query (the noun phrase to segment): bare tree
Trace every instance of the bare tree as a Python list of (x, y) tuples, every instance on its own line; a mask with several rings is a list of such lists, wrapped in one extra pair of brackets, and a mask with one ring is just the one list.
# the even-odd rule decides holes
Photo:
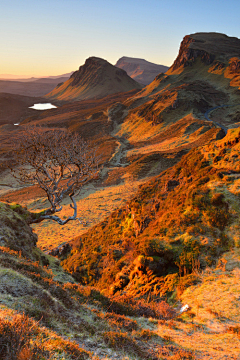
[[(95, 176), (98, 171), (98, 158), (95, 153), (94, 149), (77, 134), (62, 129), (52, 130), (34, 126), (21, 131), (18, 138), (18, 143), (14, 152), (15, 166), (11, 170), (14, 177), (21, 182), (28, 184), (37, 184), (44, 190), (51, 206), (31, 222), (40, 222), (45, 219), (50, 219), (56, 221), (61, 225), (77, 218), (77, 204), (74, 197), (80, 190), (84, 183)], [(74, 212), (73, 216), (69, 216), (65, 221), (54, 214), (62, 210), (61, 202), (65, 196), (69, 196), (71, 200), (70, 205)]]

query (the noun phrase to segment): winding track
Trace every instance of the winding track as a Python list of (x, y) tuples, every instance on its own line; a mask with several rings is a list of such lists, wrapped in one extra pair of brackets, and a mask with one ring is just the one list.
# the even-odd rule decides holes
[[(211, 108), (204, 113), (204, 115), (207, 120), (212, 122), (213, 120), (210, 119), (208, 115), (209, 114), (213, 111), (220, 108), (227, 107), (235, 106), (240, 105), (240, 104), (233, 104), (231, 105), (222, 105)], [(226, 136), (228, 129), (228, 128), (223, 125), (220, 124), (214, 121), (214, 123), (224, 130)]]
[[(113, 130), (110, 134), (115, 138), (118, 143), (117, 149), (115, 151), (104, 170), (102, 170), (101, 174), (102, 176), (106, 174), (109, 170), (112, 170), (117, 167), (124, 167), (128, 165), (128, 163), (122, 163), (122, 159), (124, 159), (126, 153), (129, 148), (129, 144), (128, 140), (123, 137), (119, 137), (115, 135), (118, 123), (114, 120), (114, 116), (112, 116), (109, 112), (108, 117), (108, 121), (111, 121), (113, 124)], [(219, 123), (214, 121), (209, 118), (209, 114), (213, 111), (220, 108), (240, 105), (240, 104), (233, 104), (231, 105), (224, 105), (216, 106), (207, 110), (204, 114), (204, 117), (209, 121), (213, 122), (223, 130), (226, 136), (228, 129), (226, 126), (222, 125)]]
[[(108, 114), (108, 121), (113, 123), (113, 129), (110, 136), (113, 136), (115, 138), (118, 144), (118, 146), (114, 153), (109, 161), (109, 164), (108, 164), (110, 168), (119, 167), (124, 167), (130, 164), (126, 163), (122, 163), (121, 161), (124, 157), (125, 158), (126, 151), (128, 150), (130, 146), (129, 142), (126, 138), (117, 136), (115, 134), (117, 130), (118, 125), (114, 118), (111, 114)], [(126, 115), (128, 114), (124, 114), (124, 118)]]

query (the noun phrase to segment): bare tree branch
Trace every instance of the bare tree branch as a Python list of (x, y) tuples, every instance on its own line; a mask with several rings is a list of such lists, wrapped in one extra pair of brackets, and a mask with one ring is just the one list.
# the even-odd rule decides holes
[[(39, 222), (45, 219), (50, 219), (56, 221), (61, 225), (77, 218), (77, 204), (74, 197), (81, 189), (83, 185), (97, 174), (98, 170), (98, 159), (94, 149), (77, 134), (62, 129), (52, 130), (34, 126), (23, 130), (20, 133), (14, 155), (15, 162), (17, 166), (11, 169), (13, 176), (19, 181), (28, 184), (37, 184), (44, 190), (51, 206), (37, 218), (32, 222)], [(69, 196), (71, 200), (70, 206), (74, 210), (74, 214), (64, 221), (54, 214), (62, 209), (61, 202), (65, 196)]]

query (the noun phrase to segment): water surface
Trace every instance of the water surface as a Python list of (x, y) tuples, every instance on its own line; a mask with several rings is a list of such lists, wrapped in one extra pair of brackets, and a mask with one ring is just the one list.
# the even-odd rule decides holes
[(45, 110), (55, 108), (56, 108), (58, 107), (50, 103), (39, 103), (37, 104), (32, 105), (34, 106), (28, 107), (36, 110)]

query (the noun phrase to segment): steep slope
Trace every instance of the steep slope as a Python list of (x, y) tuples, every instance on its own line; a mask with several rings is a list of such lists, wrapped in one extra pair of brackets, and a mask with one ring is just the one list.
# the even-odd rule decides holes
[(115, 67), (106, 61), (106, 60), (95, 57), (91, 57), (86, 60), (84, 65), (79, 68), (79, 70), (73, 73), (68, 81), (58, 85), (53, 91), (46, 95), (47, 98), (62, 100), (83, 100), (97, 98), (102, 98), (108, 95), (120, 92), (124, 92), (136, 89), (141, 89), (141, 85), (129, 77), (125, 71)]
[[(240, 39), (232, 38), (222, 34), (210, 33), (199, 33), (186, 36), (181, 44), (177, 58), (171, 68), (164, 74), (159, 74), (152, 83), (148, 85), (134, 96), (125, 101), (122, 106), (116, 105), (108, 110), (109, 118), (116, 124), (113, 135), (119, 139), (124, 138), (128, 145), (122, 164), (126, 165), (124, 170), (135, 176), (136, 172), (132, 166), (128, 167), (127, 164), (137, 162), (141, 170), (141, 175), (154, 175), (165, 169), (167, 163), (166, 154), (177, 161), (181, 156), (192, 148), (219, 139), (225, 135), (226, 128), (233, 128), (238, 126), (240, 109), (239, 72), (239, 63)], [(121, 179), (124, 171), (120, 169), (114, 173), (109, 174), (109, 182), (113, 178)], [(207, 111), (219, 107), (209, 114), (211, 121), (204, 116)], [(146, 166), (147, 162), (152, 166)]]
[[(1, 231), (0, 236), (0, 343), (0, 357), (7, 360), (11, 354), (21, 359), (35, 359), (52, 360), (60, 357), (67, 360), (80, 359), (121, 359), (127, 357), (137, 359), (162, 359), (166, 360), (181, 359), (237, 359), (239, 352), (239, 311), (238, 300), (240, 295), (239, 282), (240, 252), (239, 215), (240, 132), (236, 129), (228, 132), (227, 137), (213, 144), (193, 150), (176, 165), (140, 188), (135, 198), (73, 244), (72, 257), (63, 262), (74, 270), (74, 276), (83, 283), (95, 283), (106, 291), (117, 294), (113, 296), (106, 296), (96, 288), (79, 284), (67, 273), (62, 271), (57, 259), (43, 253), (36, 246), (36, 238), (26, 223), (29, 213), (18, 205), (0, 204)], [(171, 302), (180, 299), (182, 303), (176, 302), (174, 311), (163, 299), (165, 295)], [(179, 312), (182, 304), (191, 306), (191, 310), (185, 313)], [(147, 301), (136, 299), (145, 296)]]
[[(172, 318), (176, 313), (166, 302), (162, 301), (158, 304), (150, 304), (143, 300), (107, 297), (94, 288), (77, 284), (72, 277), (61, 268), (58, 260), (40, 251), (36, 246), (36, 238), (26, 223), (29, 213), (19, 205), (8, 205), (0, 203), (1, 226), (0, 243), (0, 356), (2, 360), (15, 359), (33, 360), (38, 359), (46, 360), (63, 359), (69, 360), (106, 359), (117, 359), (133, 357), (139, 359), (157, 358), (158, 353), (163, 351), (165, 355), (164, 359), (170, 360), (174, 352), (182, 351), (180, 346), (176, 346), (173, 351), (157, 332), (150, 332), (149, 327), (156, 331), (158, 319), (164, 322)], [(192, 354), (188, 350), (184, 350), (185, 354)], [(151, 321), (144, 317), (151, 317)]]
[(133, 97), (124, 102), (124, 115), (118, 120), (119, 126), (116, 132), (116, 136), (124, 136), (135, 149), (134, 154), (141, 154), (150, 150), (150, 144), (153, 151), (160, 150), (180, 149), (196, 146), (196, 140), (199, 144), (204, 144), (206, 138), (211, 139), (212, 133), (220, 125), (218, 120), (217, 124), (207, 120), (204, 115), (206, 111), (217, 106), (226, 105), (232, 105), (224, 108), (227, 121), (221, 120), (220, 124), (232, 128), (237, 119), (236, 113), (240, 108), (240, 93), (239, 89), (240, 81), (240, 39), (232, 38), (222, 34), (210, 33), (199, 33), (186, 36), (181, 44), (178, 56), (171, 68), (164, 74), (159, 74), (154, 81)]
[(73, 241), (71, 252), (63, 262), (64, 267), (72, 273), (76, 279), (84, 283), (95, 284), (107, 292), (114, 293), (124, 290), (131, 296), (139, 296), (150, 293), (154, 296), (172, 295), (177, 289), (180, 293), (185, 287), (197, 281), (196, 271), (216, 264), (221, 254), (230, 249), (240, 246), (239, 208), (240, 138), (239, 129), (229, 131), (227, 137), (212, 144), (194, 149), (184, 156), (178, 164), (162, 173), (151, 181), (141, 186), (136, 196), (124, 207), (114, 212), (104, 221)]
[(161, 73), (165, 73), (169, 68), (169, 67), (162, 65), (155, 64), (147, 61), (143, 59), (133, 58), (127, 57), (123, 56), (125, 57), (120, 58), (115, 65), (115, 66), (120, 68), (126, 71), (129, 76), (138, 82), (142, 84), (147, 85), (151, 83), (157, 75)]

